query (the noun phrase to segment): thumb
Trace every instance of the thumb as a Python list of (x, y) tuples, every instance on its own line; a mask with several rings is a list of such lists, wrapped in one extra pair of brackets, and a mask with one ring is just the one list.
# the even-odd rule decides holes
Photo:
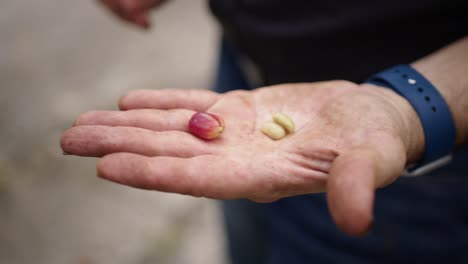
[(385, 156), (375, 149), (370, 147), (358, 147), (347, 151), (337, 157), (334, 161), (332, 166), (327, 184), (327, 199), (330, 212), (334, 220), (338, 227), (348, 234), (356, 236), (365, 236), (370, 230), (373, 223), (373, 206), (375, 193), (375, 189), (389, 183), (397, 178), (403, 169), (405, 161), (405, 155), (399, 151), (389, 151), (385, 153), (392, 153)]

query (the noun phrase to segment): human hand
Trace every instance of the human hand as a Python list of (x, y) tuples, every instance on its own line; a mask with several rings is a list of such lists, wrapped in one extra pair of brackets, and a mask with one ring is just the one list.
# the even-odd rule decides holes
[[(392, 91), (364, 85), (360, 86), (346, 81), (332, 81), (309, 84), (290, 84), (268, 87), (251, 91), (235, 91), (224, 94), (219, 94), (204, 90), (173, 90), (133, 91), (121, 99), (120, 108), (126, 111), (91, 111), (80, 116), (73, 127), (63, 134), (61, 145), (64, 151), (72, 155), (102, 157), (97, 167), (99, 176), (112, 181), (139, 188), (221, 199), (246, 198), (260, 202), (268, 202), (289, 196), (327, 191), (329, 207), (335, 221), (345, 232), (355, 235), (365, 234), (372, 222), (372, 209), (375, 189), (389, 184), (399, 176), (408, 160), (416, 160), (422, 152), (422, 131), (415, 112), (405, 100)], [(226, 131), (218, 138), (209, 142), (199, 139), (188, 133), (187, 122), (195, 111), (206, 111), (224, 117)], [(282, 112), (290, 116), (296, 123), (297, 131), (276, 142), (261, 133), (259, 127), (276, 112)]]
[(167, 0), (99, 0), (100, 4), (101, 3), (111, 10), (114, 14), (118, 16), (122, 19), (126, 21), (134, 24), (144, 29), (149, 28), (150, 26), (150, 22), (148, 16), (148, 12), (153, 8), (160, 6), (160, 5)]

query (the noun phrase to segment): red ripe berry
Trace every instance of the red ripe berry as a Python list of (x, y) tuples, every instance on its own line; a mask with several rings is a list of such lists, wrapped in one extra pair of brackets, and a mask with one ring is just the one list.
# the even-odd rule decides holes
[(194, 135), (200, 138), (207, 140), (215, 139), (223, 132), (224, 128), (224, 122), (222, 118), (216, 115), (204, 112), (196, 112), (191, 118), (189, 122), (189, 131)]

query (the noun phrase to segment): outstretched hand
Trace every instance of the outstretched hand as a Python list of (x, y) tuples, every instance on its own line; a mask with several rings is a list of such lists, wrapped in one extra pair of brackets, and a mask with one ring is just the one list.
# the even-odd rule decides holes
[[(121, 111), (93, 111), (81, 115), (72, 127), (62, 137), (61, 144), (64, 151), (72, 155), (102, 157), (98, 165), (98, 174), (103, 178), (133, 187), (221, 199), (246, 198), (260, 202), (268, 202), (289, 196), (327, 191), (330, 210), (335, 221), (345, 232), (355, 235), (365, 234), (372, 221), (372, 211), (375, 189), (389, 184), (399, 176), (407, 162), (418, 158), (422, 150), (422, 129), (412, 108), (404, 99), (389, 90), (342, 81), (332, 81), (309, 84), (290, 84), (267, 87), (251, 91), (235, 91), (224, 94), (219, 94), (205, 90), (144, 90), (134, 91), (123, 97), (120, 102)], [(225, 130), (219, 138), (209, 141), (202, 140), (188, 133), (188, 120), (197, 111), (205, 111), (222, 116), (225, 122)], [(275, 142), (260, 132), (261, 125), (271, 119), (271, 113), (281, 112), (290, 116), (296, 124), (296, 132)]]

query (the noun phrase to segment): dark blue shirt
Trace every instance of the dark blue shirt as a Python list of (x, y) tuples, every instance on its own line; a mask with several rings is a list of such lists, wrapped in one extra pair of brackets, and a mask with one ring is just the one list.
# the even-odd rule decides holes
[(468, 34), (468, 1), (464, 0), (329, 0), (210, 0), (210, 7), (221, 23), (226, 37), (235, 45), (238, 50), (252, 59), (261, 71), (265, 84), (342, 79), (360, 82), (371, 75), (391, 66), (416, 60)]

